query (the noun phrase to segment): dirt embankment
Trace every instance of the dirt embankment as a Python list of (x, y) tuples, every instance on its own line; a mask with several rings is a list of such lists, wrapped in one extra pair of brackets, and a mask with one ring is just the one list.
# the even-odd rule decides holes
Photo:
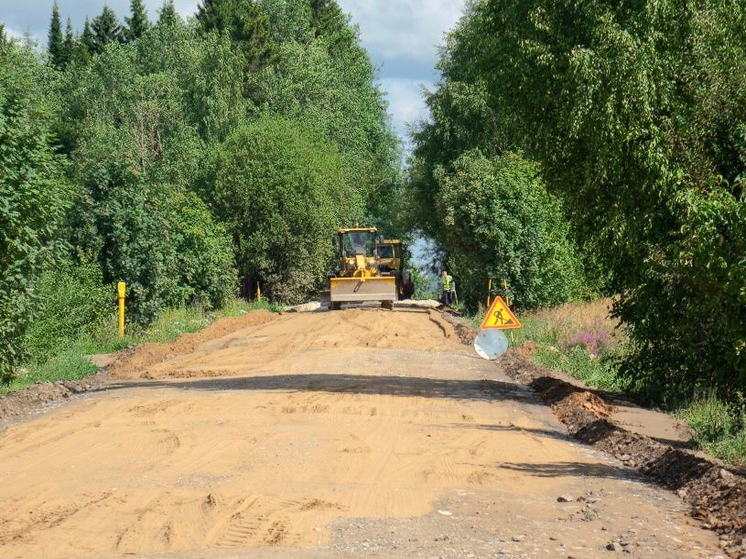
[(69, 398), (75, 394), (85, 392), (101, 385), (101, 375), (94, 375), (79, 381), (67, 381), (38, 383), (29, 387), (0, 398), (0, 421), (20, 416), (53, 402)]
[(201, 344), (221, 337), (231, 332), (267, 323), (277, 319), (279, 315), (266, 311), (255, 311), (238, 317), (229, 317), (220, 319), (198, 332), (182, 335), (172, 343), (156, 344), (146, 344), (123, 350), (118, 353), (114, 361), (99, 372), (81, 380), (37, 383), (29, 387), (0, 398), (0, 420), (17, 417), (58, 401), (67, 399), (76, 394), (103, 388), (110, 378), (123, 378), (133, 372), (166, 360), (174, 356), (192, 352)]
[(579, 441), (614, 455), (627, 466), (647, 476), (662, 486), (675, 491), (690, 507), (690, 514), (721, 536), (721, 546), (731, 557), (746, 558), (746, 479), (741, 472), (726, 468), (721, 464), (646, 436), (623, 429), (612, 421), (613, 405), (606, 400), (603, 393), (586, 390), (555, 377), (549, 372), (528, 361), (516, 351), (511, 351), (500, 360), (500, 364), (508, 375), (533, 389), (567, 427), (570, 434)]
[(212, 340), (222, 337), (229, 333), (271, 322), (277, 319), (280, 315), (264, 310), (260, 310), (236, 317), (229, 317), (218, 320), (198, 332), (182, 335), (170, 344), (143, 344), (123, 353), (107, 367), (108, 374), (113, 378), (128, 378), (135, 372), (164, 361), (175, 356), (193, 352), (201, 345)]

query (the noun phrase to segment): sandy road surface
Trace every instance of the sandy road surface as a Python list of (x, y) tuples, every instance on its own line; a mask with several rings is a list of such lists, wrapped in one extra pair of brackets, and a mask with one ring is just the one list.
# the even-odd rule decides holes
[[(7, 425), (0, 438), (0, 558), (65, 557), (565, 557), (715, 557), (717, 537), (690, 524), (677, 497), (646, 484), (614, 460), (568, 440), (547, 408), (460, 342), (450, 326), (425, 311), (356, 309), (335, 312), (260, 317), (254, 324), (203, 343), (193, 343), (163, 362), (148, 366), (148, 358), (119, 368), (107, 389), (77, 397), (36, 417)], [(571, 502), (556, 501), (566, 494)]]

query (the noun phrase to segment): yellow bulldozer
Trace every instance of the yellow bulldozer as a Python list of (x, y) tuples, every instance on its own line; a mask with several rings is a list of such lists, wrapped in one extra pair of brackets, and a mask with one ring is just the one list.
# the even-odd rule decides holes
[(411, 298), (414, 292), (414, 284), (409, 273), (405, 268), (405, 252), (403, 242), (399, 240), (381, 240), (378, 244), (378, 254), (379, 258), (378, 267), (381, 274), (385, 276), (390, 275), (396, 278), (397, 290), (398, 300)]
[(339, 229), (334, 238), (334, 243), (338, 253), (338, 269), (328, 277), (327, 289), (321, 295), (321, 302), (334, 310), (340, 310), (342, 303), (377, 301), (387, 308), (392, 308), (394, 303), (398, 298), (397, 277), (393, 274), (381, 271), (380, 264), (379, 245), (382, 241), (376, 228), (355, 227), (347, 229)]

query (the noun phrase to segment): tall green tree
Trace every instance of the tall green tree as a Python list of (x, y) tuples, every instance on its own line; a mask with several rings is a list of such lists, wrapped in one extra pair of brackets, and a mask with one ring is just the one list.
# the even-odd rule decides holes
[(165, 0), (158, 12), (158, 18), (157, 25), (172, 25), (176, 23), (181, 19), (176, 10), (173, 0)]
[(446, 167), (438, 167), (433, 175), (436, 186), (434, 206), (429, 209), (438, 219), (439, 231), (436, 237), (446, 251), (449, 270), (459, 279), (459, 294), (472, 308), (482, 301), (488, 279), (493, 278), (510, 283), (513, 303), (518, 308), (535, 308), (562, 304), (578, 295), (581, 285), (580, 261), (575, 255), (569, 226), (558, 199), (547, 194), (545, 185), (540, 178), (537, 166), (514, 152), (488, 159), (477, 150), (467, 151)]
[(109, 7), (105, 5), (101, 13), (92, 20), (91, 27), (93, 35), (93, 51), (98, 54), (102, 53), (107, 44), (111, 43), (122, 42), (124, 37), (122, 28), (113, 10)]
[(87, 49), (90, 54), (93, 54), (95, 47), (95, 35), (91, 27), (90, 20), (86, 17), (80, 39), (80, 43), (83, 47)]
[(233, 250), (224, 226), (214, 220), (207, 205), (193, 192), (207, 150), (201, 132), (210, 137), (213, 130), (235, 128), (221, 119), (241, 118), (241, 85), (234, 79), (242, 58), (231, 50), (228, 39), (214, 35), (202, 38), (184, 25), (156, 26), (138, 40), (95, 57), (88, 66), (73, 66), (64, 76), (59, 91), (65, 102), (60, 126), (62, 143), (71, 153), (70, 178), (80, 186), (68, 223), (72, 243), (100, 265), (105, 282), (124, 278), (131, 286), (133, 317), (146, 324), (167, 307), (199, 302), (216, 307), (237, 291), (237, 277), (233, 264)]
[(417, 124), (412, 130), (413, 150), (405, 199), (405, 221), (438, 242), (450, 271), (457, 276), (461, 299), (473, 309), (480, 303), (488, 278), (510, 282), (514, 304), (519, 307), (533, 308), (563, 303), (580, 294), (583, 283), (581, 261), (577, 256), (571, 228), (564, 217), (559, 200), (548, 193), (538, 166), (524, 157), (516, 145), (507, 142), (502, 120), (489, 104), (489, 93), (471, 56), (464, 56), (466, 26), (471, 8), (467, 8), (467, 15), (458, 28), (449, 33), (437, 67), (442, 77), (435, 90), (425, 92), (425, 101), (431, 115), (429, 120)]
[(58, 4), (56, 0), (53, 5), (52, 13), (48, 35), (48, 51), (52, 64), (56, 67), (61, 69), (64, 65), (64, 41)]
[[(389, 216), (377, 215), (380, 208), (387, 209), (397, 204), (392, 186), (399, 178), (397, 173), (400, 163), (397, 141), (389, 126), (384, 96), (377, 84), (375, 69), (365, 50), (357, 43), (348, 48), (332, 53), (327, 42), (319, 37), (306, 44), (290, 41), (276, 48), (275, 64), (255, 76), (255, 90), (263, 111), (308, 123), (311, 128), (323, 134), (327, 140), (338, 148), (346, 164), (351, 179), (367, 203), (370, 220), (390, 221)], [(384, 193), (392, 194), (392, 198), (382, 199)]]
[(63, 44), (63, 65), (65, 66), (73, 60), (76, 46), (74, 33), (71, 19), (68, 16), (66, 23), (65, 38)]
[(90, 20), (86, 17), (82, 31), (79, 36), (76, 37), (74, 45), (72, 60), (83, 66), (87, 65), (90, 61), (95, 52), (95, 36), (91, 28)]
[(333, 50), (344, 49), (349, 48), (354, 45), (356, 38), (356, 33), (349, 24), (349, 18), (343, 11), (336, 0), (311, 0), (310, 4), (312, 15), (312, 25), (316, 36), (325, 39)]
[(737, 0), (659, 0), (621, 3), (602, 0), (487, 0), (477, 5), (462, 52), (471, 53), (489, 92), (489, 104), (502, 121), (509, 139), (542, 164), (550, 188), (562, 196), (582, 235), (593, 242), (610, 273), (611, 286), (619, 295), (614, 311), (627, 325), (634, 350), (625, 370), (647, 388), (677, 387), (686, 392), (717, 385), (726, 396), (746, 382), (746, 241), (744, 182), (746, 165), (746, 10)]
[(131, 42), (141, 37), (147, 30), (150, 25), (145, 7), (142, 0), (131, 0), (130, 7), (131, 17), (125, 17), (126, 28), (123, 31), (123, 35), (126, 41)]
[(302, 302), (321, 285), (334, 252), (329, 239), (340, 225), (362, 215), (362, 199), (348, 181), (340, 154), (319, 134), (301, 122), (266, 116), (254, 123), (240, 127), (213, 152), (206, 180), (206, 192), (214, 211), (224, 220), (234, 240), (235, 255), (245, 292), (250, 292), (258, 283), (275, 301)]
[(202, 4), (198, 5), (197, 19), (203, 32), (217, 31), (227, 33), (246, 58), (248, 71), (254, 71), (266, 65), (271, 57), (271, 47), (268, 19), (256, 0), (204, 0)]

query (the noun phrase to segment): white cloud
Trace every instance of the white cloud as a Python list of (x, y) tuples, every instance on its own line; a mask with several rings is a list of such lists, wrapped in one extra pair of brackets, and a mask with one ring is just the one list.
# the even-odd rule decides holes
[(421, 92), (422, 86), (432, 87), (432, 83), (424, 83), (419, 81), (402, 78), (382, 78), (380, 82), (383, 90), (387, 93), (389, 104), (389, 112), (392, 117), (392, 123), (395, 130), (402, 138), (406, 138), (407, 124), (414, 124), (417, 120), (426, 118), (428, 114)]
[(16, 30), (6, 26), (5, 28), (4, 26), (4, 31), (8, 39), (21, 39), (24, 37), (24, 33), (17, 31)]
[(375, 58), (388, 59), (404, 58), (424, 62), (432, 62), (436, 57), (436, 47), (443, 43), (443, 34), (457, 22), (463, 11), (465, 0), (376, 0), (339, 0), (342, 7), (353, 15), (353, 22), (360, 25), (363, 42)]
[(421, 91), (422, 85), (432, 88), (435, 77), (434, 66), (438, 58), (437, 47), (443, 43), (444, 34), (456, 24), (462, 13), (467, 0), (338, 0), (343, 9), (351, 14), (353, 23), (359, 25), (363, 43), (376, 64), (381, 65), (380, 80), (382, 88), (387, 94), (393, 127), (403, 140), (407, 141), (407, 124), (429, 117)]

